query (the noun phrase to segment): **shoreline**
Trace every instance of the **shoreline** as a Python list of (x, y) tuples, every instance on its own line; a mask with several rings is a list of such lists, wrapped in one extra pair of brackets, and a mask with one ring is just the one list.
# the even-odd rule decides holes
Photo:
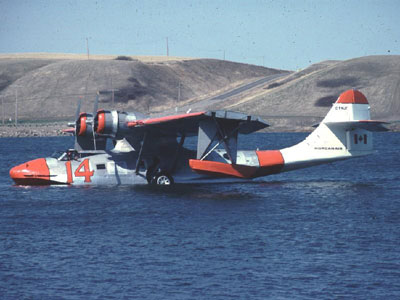
[(67, 127), (66, 122), (60, 122), (58, 123), (39, 124), (31, 123), (26, 123), (15, 126), (10, 124), (6, 125), (0, 125), (0, 138), (13, 137), (40, 137), (63, 136), (67, 136), (71, 134), (63, 132)]
[[(62, 131), (68, 128), (65, 122), (55, 122), (53, 123), (44, 124), (40, 123), (24, 123), (17, 126), (9, 124), (7, 125), (0, 125), (0, 138), (8, 138), (13, 137), (17, 138), (32, 137), (46, 137), (69, 136), (73, 134)], [(263, 133), (288, 132), (311, 132), (315, 129), (308, 126), (272, 126), (265, 129), (258, 131)], [(387, 126), (391, 132), (400, 132), (400, 123), (393, 123), (389, 126)]]
[[(64, 122), (57, 122), (59, 123), (39, 124), (31, 123), (27, 123), (21, 124), (17, 126), (9, 124), (7, 125), (0, 125), (0, 138), (8, 138), (12, 137), (16, 138), (33, 137), (46, 137), (69, 136), (73, 134), (67, 133), (62, 131), (68, 128)], [(311, 132), (313, 129), (309, 127), (305, 127), (295, 126), (290, 128), (285, 126), (271, 126), (271, 127), (258, 131), (261, 132)]]

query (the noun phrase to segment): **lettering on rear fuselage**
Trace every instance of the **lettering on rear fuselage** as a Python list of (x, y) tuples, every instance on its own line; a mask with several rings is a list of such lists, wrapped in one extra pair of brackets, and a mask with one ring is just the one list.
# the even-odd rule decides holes
[(346, 106), (337, 106), (336, 105), (335, 110), (347, 110), (348, 107)]
[(314, 147), (314, 150), (343, 150), (343, 148), (341, 147)]

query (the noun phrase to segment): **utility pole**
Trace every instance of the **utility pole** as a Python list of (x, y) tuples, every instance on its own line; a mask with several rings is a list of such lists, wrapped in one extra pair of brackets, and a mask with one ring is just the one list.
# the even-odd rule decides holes
[(166, 48), (167, 58), (169, 55), (169, 48), (168, 41), (168, 37), (166, 37)]
[(18, 124), (18, 89), (16, 89), (15, 94), (16, 99), (15, 106), (15, 126), (19, 125)]
[(86, 41), (87, 55), (88, 61), (89, 59), (89, 48), (88, 43), (88, 39), (86, 36)]
[(225, 50), (223, 50), (223, 59), (225, 62)]

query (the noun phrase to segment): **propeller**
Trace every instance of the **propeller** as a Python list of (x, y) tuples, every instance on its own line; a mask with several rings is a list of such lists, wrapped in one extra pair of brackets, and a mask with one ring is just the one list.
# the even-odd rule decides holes
[(96, 98), (94, 104), (93, 112), (91, 121), (92, 127), (93, 140), (94, 146), (94, 150), (98, 150), (96, 148), (96, 134), (94, 128), (95, 128), (94, 124), (94, 120), (97, 113), (98, 107), (99, 96), (99, 92), (97, 92)]
[(95, 122), (94, 117), (97, 113), (99, 100), (99, 95), (97, 92), (96, 98), (94, 102), (93, 109), (93, 114), (82, 112), (80, 112), (82, 103), (82, 98), (79, 99), (77, 108), (75, 116), (75, 122), (69, 122), (68, 126), (74, 128), (64, 131), (66, 132), (75, 133), (75, 143), (74, 147), (76, 150), (91, 149), (97, 150), (98, 147), (103, 148), (105, 147), (105, 142), (103, 138), (96, 137), (96, 134), (94, 130), (94, 124)]
[(75, 121), (73, 122), (68, 122), (68, 127), (72, 127), (74, 129), (69, 129), (63, 130), (64, 132), (73, 133), (74, 135), (74, 149), (77, 149), (77, 145), (78, 145), (77, 141), (77, 137), (78, 133), (77, 132), (77, 128), (80, 127), (80, 112), (82, 100), (82, 97), (79, 97), (77, 109), (75, 115)]
[(80, 112), (81, 105), (82, 101), (82, 97), (80, 97), (78, 103), (78, 105), (75, 116), (75, 120), (77, 120), (79, 116)]
[(69, 122), (67, 123), (68, 127), (72, 127), (76, 128), (76, 127), (78, 120), (78, 119), (80, 115), (80, 109), (82, 101), (82, 100), (81, 96), (78, 101), (78, 104), (77, 109), (75, 115), (74, 122)]

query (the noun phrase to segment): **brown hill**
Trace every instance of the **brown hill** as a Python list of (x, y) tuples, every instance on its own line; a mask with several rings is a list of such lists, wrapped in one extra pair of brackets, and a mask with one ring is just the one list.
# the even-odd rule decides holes
[[(152, 112), (173, 111), (176, 106), (182, 110), (191, 107), (203, 109), (229, 109), (262, 116), (278, 130), (310, 130), (309, 126), (319, 121), (325, 116), (331, 105), (343, 91), (353, 88), (358, 89), (366, 95), (371, 106), (372, 118), (390, 121), (400, 121), (400, 56), (372, 56), (357, 58), (345, 61), (324, 61), (294, 73), (256, 66), (217, 60), (162, 57), (131, 57), (132, 60), (115, 60), (113, 56), (91, 57), (90, 61), (83, 56), (51, 55), (42, 54), (21, 56), (11, 55), (0, 55), (0, 96), (4, 102), (5, 116), (14, 120), (16, 92), (18, 99), (18, 108), (19, 116), (27, 120), (57, 120), (74, 118), (78, 97), (84, 98), (82, 110), (91, 112), (97, 91), (101, 91), (99, 107), (122, 110), (135, 110), (147, 113)], [(273, 80), (218, 101), (201, 101), (242, 85), (273, 74), (284, 74), (279, 79)], [(110, 90), (115, 89), (113, 106)]]
[(343, 61), (331, 61), (319, 63), (299, 72), (294, 73), (279, 81), (252, 91), (251, 95), (237, 99), (230, 99), (230, 103), (220, 104), (227, 108), (262, 115), (273, 124), (284, 126), (301, 126), (315, 122), (325, 116), (331, 105), (341, 93), (348, 89), (357, 89), (366, 95), (371, 107), (371, 118), (389, 121), (400, 120), (400, 56), (369, 56)]
[[(42, 54), (39, 59), (32, 55), (25, 56), (21, 60), (16, 55), (0, 56), (0, 95), (4, 101), (5, 115), (6, 119), (14, 119), (16, 98), (18, 101), (18, 114), (20, 119), (31, 120), (52, 120), (67, 119), (74, 116), (78, 98), (84, 98), (82, 110), (92, 112), (96, 92), (100, 91), (100, 100), (99, 107), (112, 109), (141, 111), (147, 113), (174, 107), (199, 98), (203, 98), (265, 76), (279, 73), (284, 71), (244, 64), (210, 59), (163, 59), (124, 58), (117, 60), (104, 57), (97, 59), (84, 60), (61, 56), (50, 56), (50, 60)], [(114, 90), (114, 106), (112, 102), (112, 90)]]

